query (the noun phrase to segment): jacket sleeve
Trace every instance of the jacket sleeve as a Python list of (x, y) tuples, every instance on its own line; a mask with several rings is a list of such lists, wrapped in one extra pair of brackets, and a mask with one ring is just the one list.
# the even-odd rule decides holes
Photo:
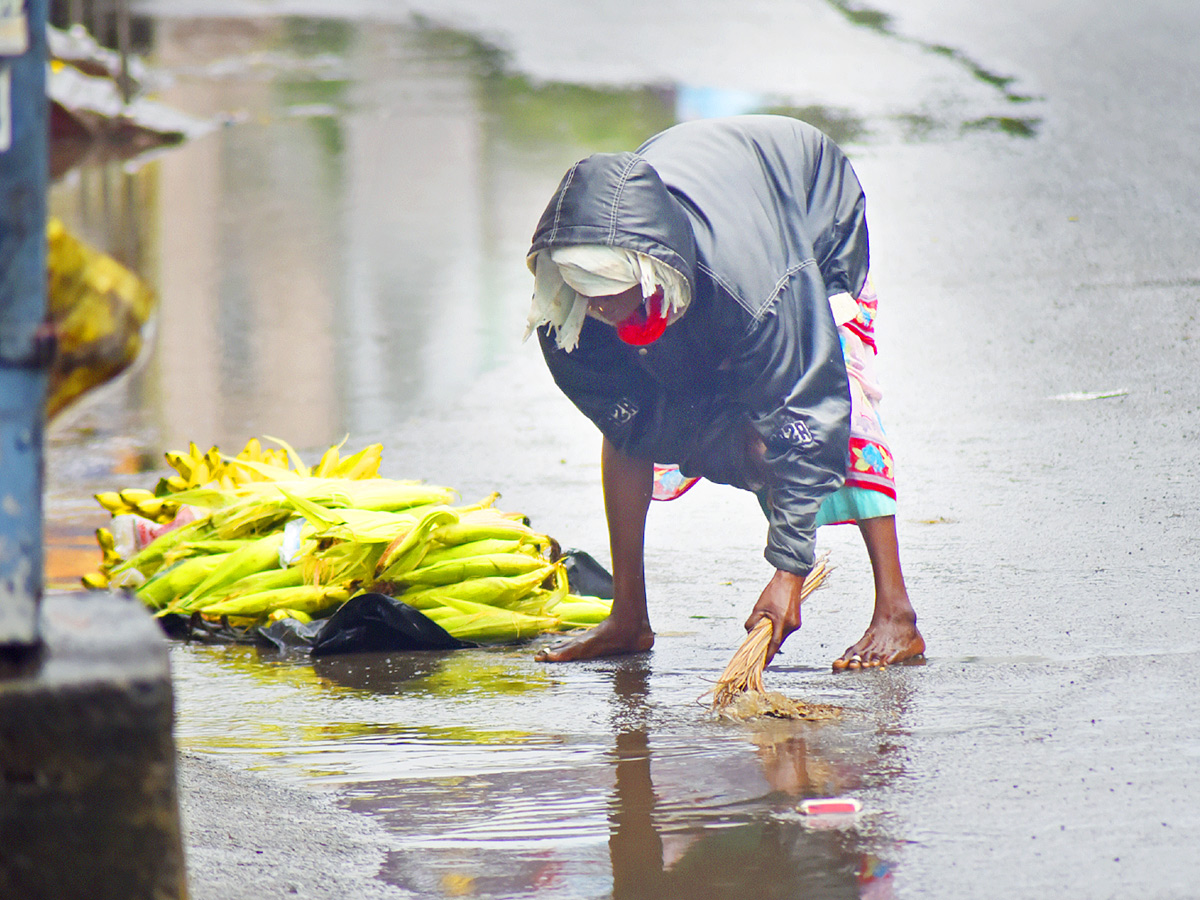
[(766, 448), (765, 461), (769, 492), (769, 529), (765, 557), (775, 568), (803, 575), (812, 569), (817, 512), (823, 499), (838, 489), (844, 481), (850, 417), (850, 397), (841, 345), (828, 304), (825, 285), (813, 261), (795, 273), (763, 320), (750, 323), (731, 360), (741, 401)]

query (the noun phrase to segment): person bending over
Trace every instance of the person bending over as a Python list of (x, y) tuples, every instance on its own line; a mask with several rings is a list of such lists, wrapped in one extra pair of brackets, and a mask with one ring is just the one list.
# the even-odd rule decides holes
[(644, 578), (644, 525), (651, 498), (673, 500), (702, 478), (755, 492), (769, 523), (765, 557), (775, 570), (745, 623), (748, 630), (765, 616), (773, 625), (768, 661), (800, 623), (800, 587), (814, 563), (815, 530), (820, 524), (857, 523), (868, 550), (875, 583), (874, 613), (865, 634), (832, 664), (836, 670), (874, 667), (922, 656), (925, 647), (903, 579), (896, 532), (893, 463), (877, 411), (880, 393), (873, 376), (875, 296), (868, 277), (868, 241), (864, 193), (849, 162), (830, 137), (794, 118), (762, 115), (695, 121), (674, 126), (646, 141), (636, 152), (595, 154), (575, 164), (565, 175), (537, 224), (527, 261), (535, 280), (527, 337), (536, 330), (546, 362), (558, 387), (602, 432), (602, 479), (613, 566), (614, 600), (610, 616), (592, 630), (537, 654), (542, 661), (564, 661), (645, 651), (653, 645)]

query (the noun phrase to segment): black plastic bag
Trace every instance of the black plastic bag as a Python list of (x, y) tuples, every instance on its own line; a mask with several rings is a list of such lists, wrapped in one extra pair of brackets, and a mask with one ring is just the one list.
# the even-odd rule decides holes
[(578, 595), (593, 596), (605, 599), (614, 599), (613, 576), (589, 554), (582, 550), (572, 549), (564, 551), (559, 560), (566, 570), (571, 592)]
[(311, 650), (313, 656), (319, 656), (361, 651), (395, 651), (460, 649), (477, 645), (454, 637), (419, 611), (396, 599), (379, 593), (364, 593), (351, 598), (327, 620), (316, 635)]
[(419, 611), (396, 599), (379, 593), (363, 593), (351, 598), (329, 618), (303, 623), (293, 619), (284, 619), (258, 629), (258, 636), (281, 652), (301, 648), (308, 650), (314, 657), (356, 652), (379, 652), (460, 649), (478, 645), (455, 638)]
[[(329, 618), (307, 623), (285, 619), (257, 629), (258, 639), (269, 643), (282, 652), (301, 648), (306, 649), (315, 657), (358, 652), (398, 652), (418, 650), (449, 650), (479, 646), (474, 643), (457, 639), (419, 611), (397, 599), (380, 593), (363, 593), (351, 598)], [(567, 573), (570, 590), (576, 594), (613, 599), (613, 582), (611, 574), (585, 551), (567, 549), (560, 559)]]

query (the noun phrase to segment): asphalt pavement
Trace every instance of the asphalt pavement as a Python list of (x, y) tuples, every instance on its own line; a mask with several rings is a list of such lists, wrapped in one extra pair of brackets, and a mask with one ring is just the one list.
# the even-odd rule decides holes
[(177, 759), (190, 900), (217, 900), (295, 898), (384, 900), (408, 895), (376, 878), (389, 843), (386, 835), (365, 817), (340, 809), (329, 797), (280, 783), (274, 778), (249, 773), (207, 756), (184, 752)]

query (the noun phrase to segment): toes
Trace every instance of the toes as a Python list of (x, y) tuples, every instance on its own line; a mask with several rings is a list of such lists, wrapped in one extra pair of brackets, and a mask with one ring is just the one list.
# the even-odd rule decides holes
[(889, 659), (879, 655), (860, 652), (853, 653), (849, 653), (833, 661), (832, 667), (835, 671), (856, 670), (885, 667), (889, 664)]
[(885, 646), (874, 646), (874, 642), (864, 638), (865, 647), (851, 647), (839, 658), (832, 662), (833, 671), (838, 671), (885, 668), (889, 665), (924, 660), (924, 645), (923, 641), (917, 646), (900, 650)]
[(862, 661), (861, 655), (852, 647), (846, 650), (842, 656), (833, 661), (832, 666), (835, 671), (842, 671), (848, 669), (856, 669), (861, 667)]

